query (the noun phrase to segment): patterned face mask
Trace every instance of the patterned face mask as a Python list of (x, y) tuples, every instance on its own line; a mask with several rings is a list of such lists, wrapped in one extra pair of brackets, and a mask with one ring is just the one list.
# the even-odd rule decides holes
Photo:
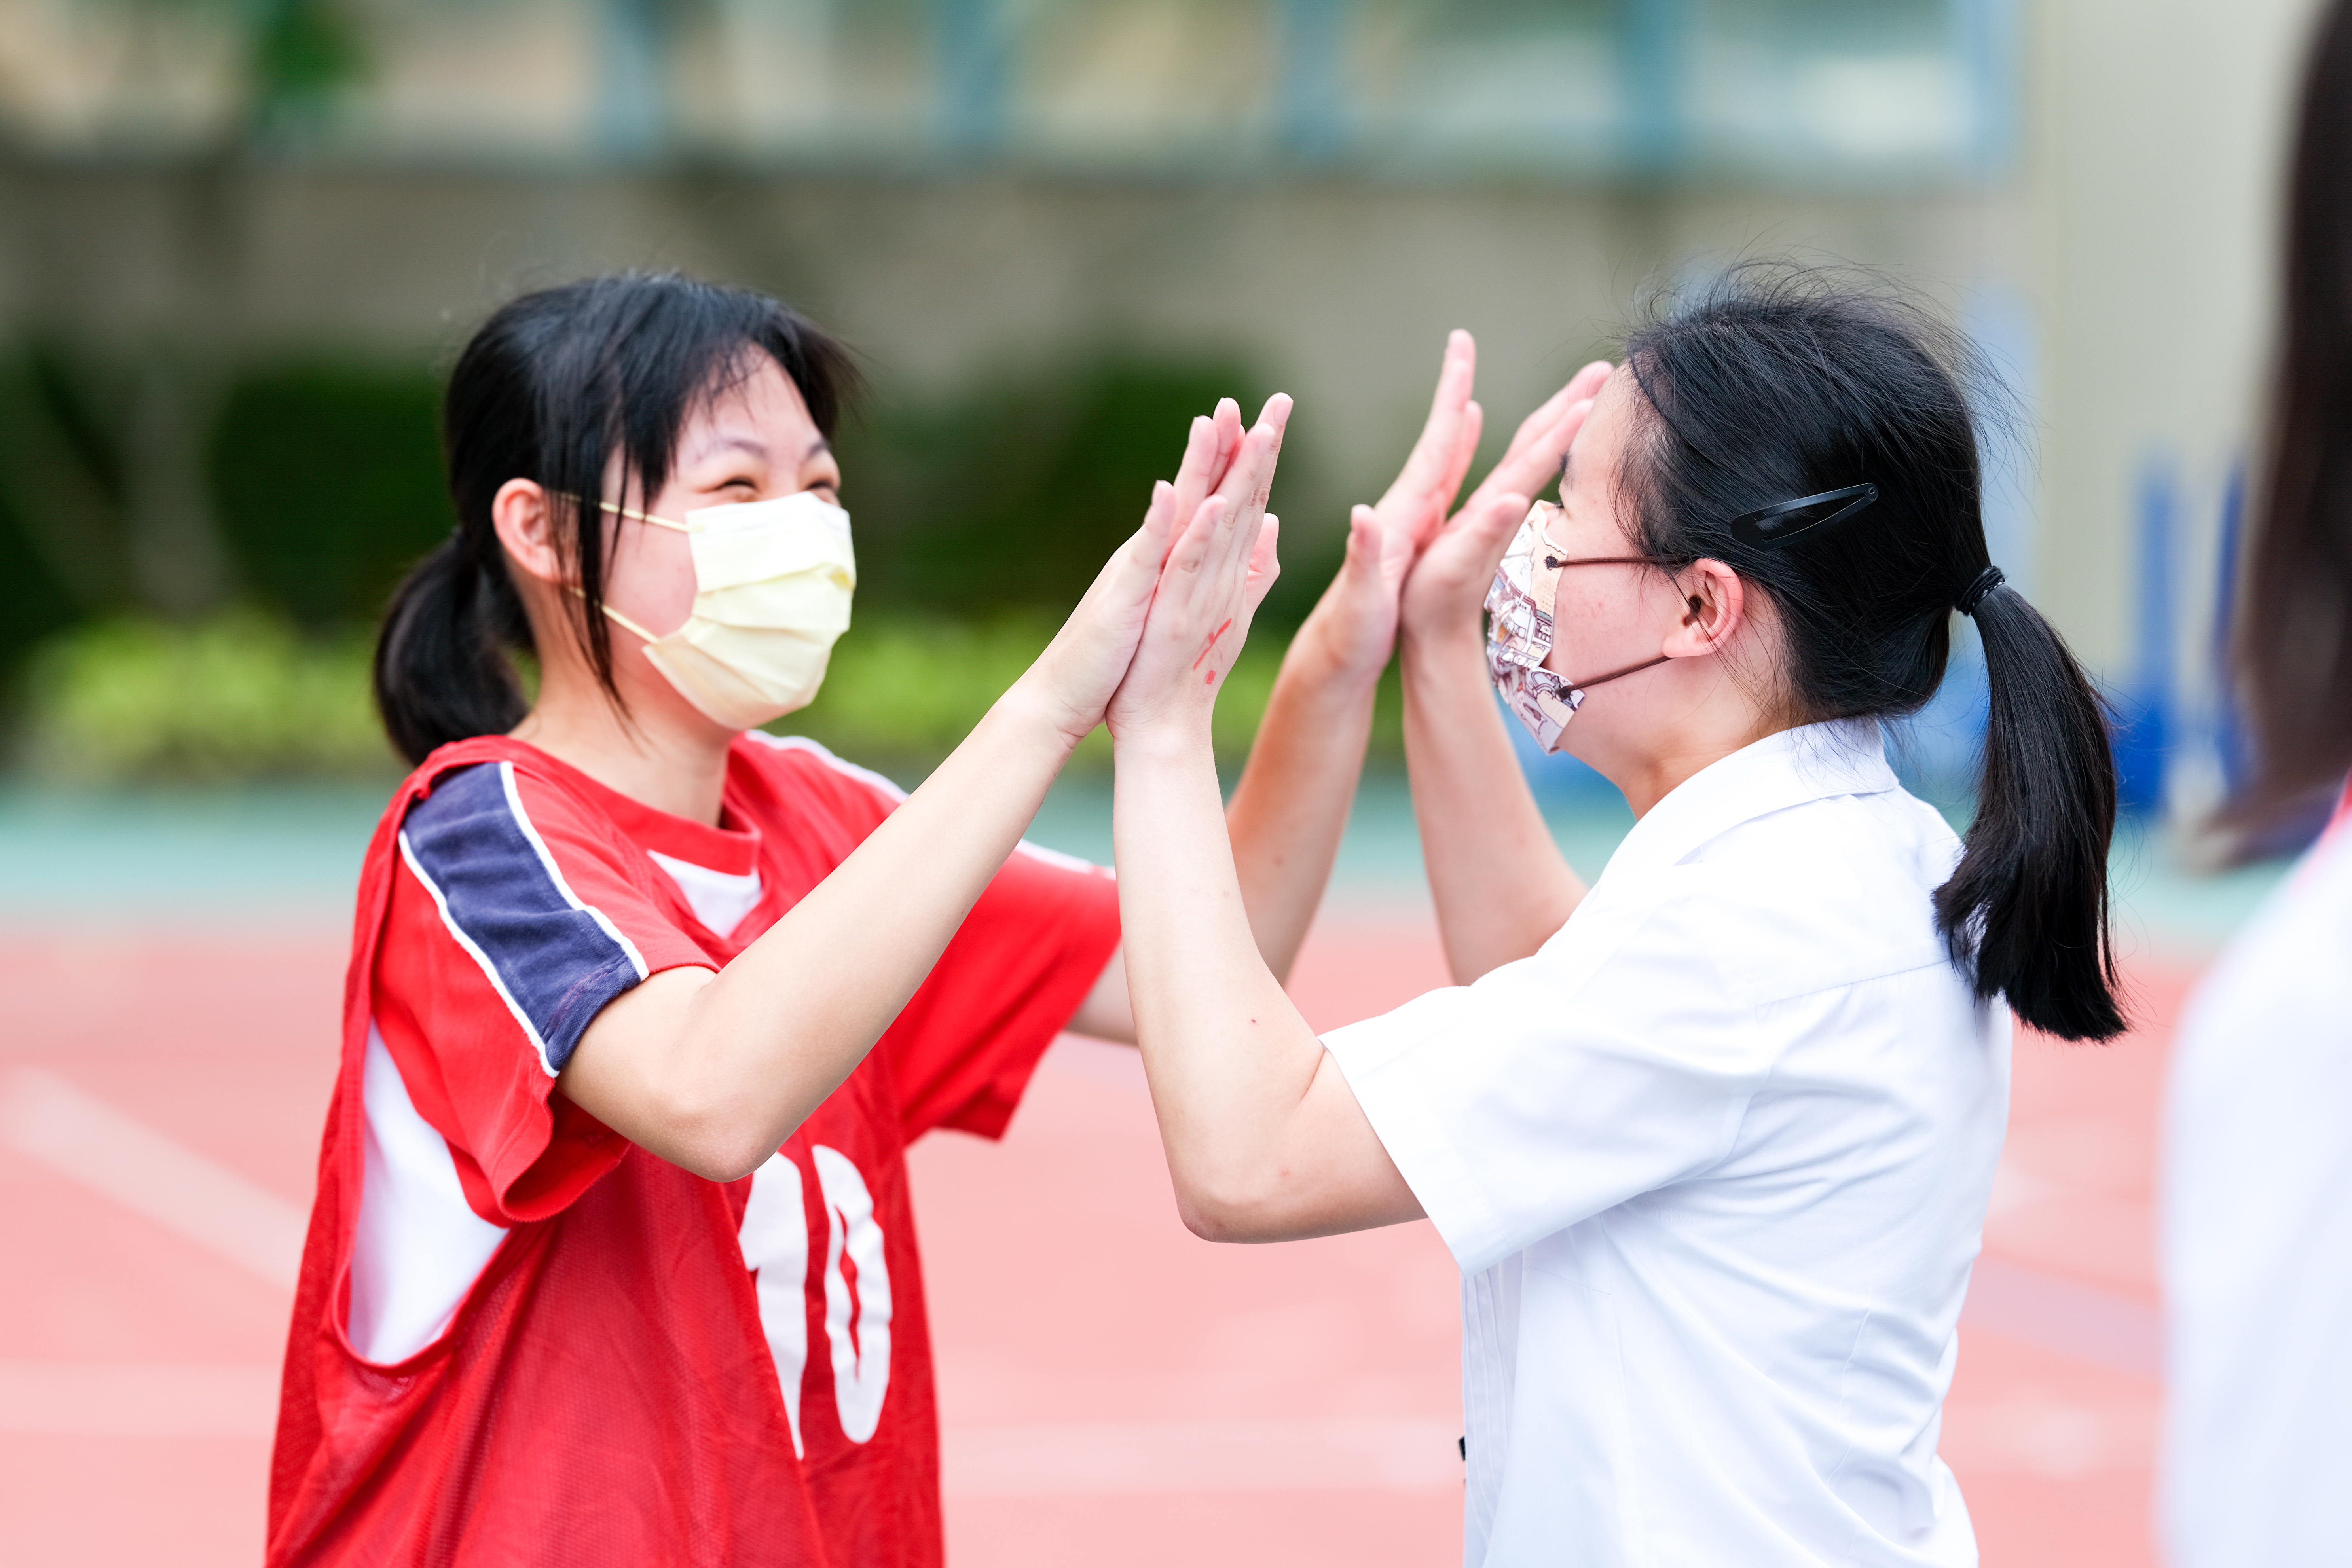
[(1505, 703), (1548, 754), (1558, 752), (1563, 729), (1580, 706), (1588, 689), (1665, 662), (1665, 656), (1584, 679), (1570, 679), (1543, 668), (1554, 644), (1554, 613), (1560, 574), (1566, 567), (1610, 564), (1655, 565), (1648, 556), (1569, 559), (1549, 535), (1549, 525), (1562, 509), (1549, 501), (1536, 501), (1501, 563), (1484, 605), (1490, 616), (1487, 656), (1490, 673)]

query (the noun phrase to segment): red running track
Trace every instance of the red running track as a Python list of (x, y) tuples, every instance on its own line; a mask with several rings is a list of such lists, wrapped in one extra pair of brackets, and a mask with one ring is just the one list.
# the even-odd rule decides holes
[[(1096, 1563), (1439, 1563), (1457, 1560), (1460, 1515), (1455, 1274), (1426, 1225), (1276, 1248), (1211, 1247), (1176, 1221), (1140, 1074), (1130, 1052), (1072, 1040), (1056, 1047), (1002, 1146), (942, 1134), (914, 1155), (942, 1381), (950, 1559), (961, 1568)], [(248, 1563), (257, 1557), (275, 1365), (284, 1331), (287, 1227), (306, 1203), (332, 1056), (343, 942), (338, 930), (123, 935), (0, 933), (0, 1242), (11, 1261), (0, 1296), (0, 1561), (12, 1564)], [(2158, 1401), (2150, 1177), (2165, 1048), (2189, 970), (2142, 965), (2144, 1033), (2105, 1051), (2021, 1040), (2011, 1146), (1969, 1315), (1943, 1450), (1962, 1479), (1988, 1563), (2021, 1568), (2153, 1565), (2147, 1506)], [(1302, 961), (1295, 989), (1318, 1026), (1380, 1011), (1444, 979), (1426, 916), (1402, 908), (1326, 921)]]

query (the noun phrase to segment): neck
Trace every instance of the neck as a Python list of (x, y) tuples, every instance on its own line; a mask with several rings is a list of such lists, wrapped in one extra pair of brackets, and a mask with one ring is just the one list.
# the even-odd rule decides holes
[[(1662, 734), (1654, 731), (1642, 734), (1640, 748), (1595, 747), (1597, 754), (1579, 755), (1621, 790), (1637, 819), (1644, 816), (1676, 787), (1707, 767), (1739, 750), (1791, 725), (1766, 717), (1743, 701), (1717, 700), (1704, 700), (1683, 713), (1682, 721)], [(1643, 711), (1654, 721), (1657, 712), (1674, 706), (1670, 700), (1651, 702)], [(1569, 741), (1582, 739), (1572, 722), (1566, 731)]]
[(688, 722), (674, 712), (667, 693), (633, 695), (626, 718), (584, 669), (573, 669), (567, 661), (544, 671), (539, 702), (511, 733), (576, 768), (602, 784), (655, 809), (714, 826), (719, 824), (731, 735), (705, 721)]

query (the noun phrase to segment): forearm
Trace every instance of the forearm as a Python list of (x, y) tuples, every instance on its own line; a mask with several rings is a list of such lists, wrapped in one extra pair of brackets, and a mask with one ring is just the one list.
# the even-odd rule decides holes
[[(767, 1158), (851, 1072), (912, 995), (1017, 841), (1076, 742), (1024, 679), (995, 705), (961, 745), (828, 877), (723, 970), (694, 988), (664, 973), (611, 1005), (591, 1028), (568, 1078), (586, 1068), (594, 1079), (572, 1088), (572, 1097), (604, 1118), (655, 1152), (716, 1180), (741, 1174)], [(625, 1028), (651, 1045), (604, 1053), (594, 1051), (598, 1029)]]
[(1154, 1103), (1181, 1207), (1188, 1224), (1205, 1236), (1223, 1232), (1234, 1217), (1276, 1205), (1286, 1168), (1281, 1154), (1288, 1122), (1313, 1083), (1323, 1055), (1318, 1040), (1286, 996), (1258, 951), (1227, 844), (1213, 763), (1204, 726), (1198, 735), (1122, 744), (1116, 763), (1115, 827), (1129, 984)]
[(1432, 635), (1406, 634), (1403, 662), (1405, 748), (1413, 805), (1444, 950), (1454, 980), (1465, 984), (1502, 963), (1529, 955), (1564, 923), (1581, 898), (1584, 887), (1561, 856), (1523, 777), (1493, 694), (1475, 625)]
[(1380, 670), (1349, 668), (1330, 651), (1318, 612), (1292, 641), (1225, 818), (1241, 898), (1259, 952), (1276, 979), (1286, 979), (1328, 884), (1363, 766)]

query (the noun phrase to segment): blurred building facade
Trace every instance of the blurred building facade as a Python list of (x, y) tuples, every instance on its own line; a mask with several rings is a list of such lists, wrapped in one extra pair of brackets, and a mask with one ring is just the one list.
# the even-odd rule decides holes
[[(1370, 497), (1402, 449), (1448, 326), (1479, 334), (1482, 399), (1500, 429), (1612, 338), (1646, 290), (1749, 254), (1878, 267), (1938, 297), (2008, 374), (2028, 416), (1999, 457), (1993, 548), (2136, 710), (2182, 792), (2213, 789), (2210, 643), (2225, 502), (2260, 411), (2282, 131), (2313, 0), (0, 0), (0, 319), (17, 335), (108, 344), (125, 365), (122, 581), (157, 608), (194, 610), (229, 589), (197, 468), (225, 366), (243, 356), (325, 347), (417, 360), (446, 357), (487, 309), (522, 288), (607, 266), (674, 266), (778, 290), (853, 340), (893, 395), (979, 387), (1088, 347), (1249, 363), (1295, 394), (1332, 498)], [(72, 495), (14, 503), (56, 571), (79, 572)]]

